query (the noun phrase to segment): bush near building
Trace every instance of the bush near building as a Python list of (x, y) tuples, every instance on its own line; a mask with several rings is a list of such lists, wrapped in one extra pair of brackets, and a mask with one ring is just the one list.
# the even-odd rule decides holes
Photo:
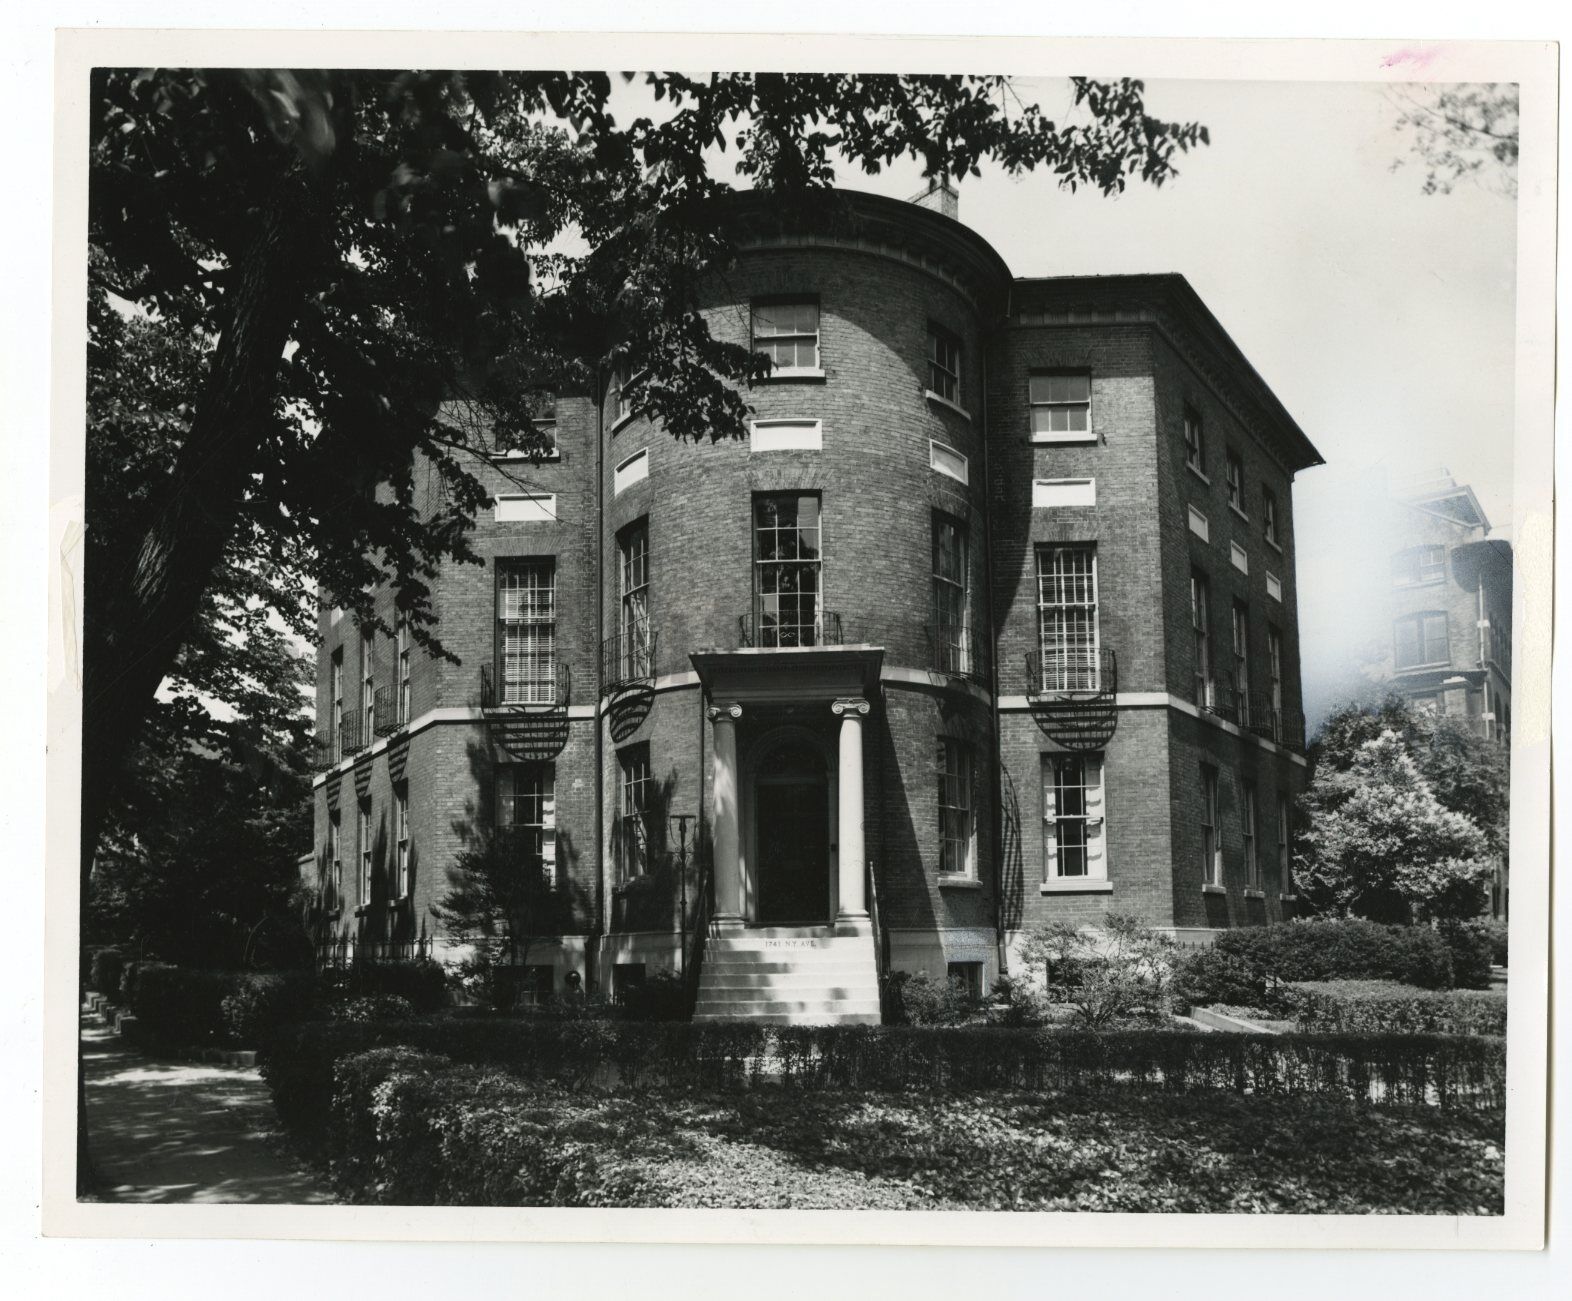
[(1333, 981), (1297, 983), (1283, 988), (1280, 995), (1300, 1031), (1314, 1033), (1431, 1034), (1505, 1036), (1508, 1007), (1504, 995), (1472, 990), (1429, 991), (1384, 981)]

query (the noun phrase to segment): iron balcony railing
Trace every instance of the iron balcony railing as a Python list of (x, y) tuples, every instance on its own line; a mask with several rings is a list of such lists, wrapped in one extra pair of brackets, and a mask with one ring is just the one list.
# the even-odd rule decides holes
[(402, 708), (397, 687), (384, 686), (375, 689), (373, 706), (374, 730), (377, 737), (385, 738), (393, 735), (408, 725), (407, 710)]
[(930, 651), (930, 665), (935, 671), (954, 677), (982, 682), (986, 675), (980, 640), (970, 626), (936, 622), (925, 625)]
[(318, 968), (347, 968), (358, 962), (421, 961), (434, 958), (433, 938), (425, 937), (403, 940), (363, 939), (353, 934), (344, 935), (320, 941), (315, 948)]
[(626, 629), (602, 642), (600, 656), (602, 693), (648, 684), (654, 679), (658, 639), (657, 631), (645, 623)]
[(362, 720), (359, 715), (345, 712), (338, 721), (338, 726), (325, 733), (317, 733), (313, 740), (313, 767), (320, 771), (330, 769), (342, 761), (352, 757), (369, 746), (370, 738), (362, 736)]
[(840, 613), (816, 608), (797, 621), (786, 620), (773, 613), (755, 610), (738, 617), (738, 645), (747, 648), (784, 648), (844, 645)]
[(1247, 711), (1242, 712), (1238, 722), (1256, 735), (1295, 750), (1304, 750), (1304, 720), (1301, 714), (1286, 710), (1269, 695), (1249, 696)]
[(480, 701), (482, 709), (563, 708), (569, 704), (571, 693), (571, 673), (568, 665), (559, 661), (553, 664), (549, 662), (533, 676), (506, 681), (499, 683), (493, 665), (480, 665)]
[(1028, 695), (1040, 697), (1065, 696), (1111, 696), (1117, 693), (1117, 659), (1114, 651), (1107, 648), (1063, 648), (1030, 652), (1026, 657)]

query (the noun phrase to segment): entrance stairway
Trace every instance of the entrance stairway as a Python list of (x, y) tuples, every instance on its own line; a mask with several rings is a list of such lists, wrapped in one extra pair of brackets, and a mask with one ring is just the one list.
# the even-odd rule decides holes
[(836, 935), (832, 926), (797, 927), (764, 927), (712, 934), (707, 941), (699, 982), (694, 1021), (743, 1019), (775, 1024), (879, 1024), (880, 1005), (874, 944), (871, 935)]

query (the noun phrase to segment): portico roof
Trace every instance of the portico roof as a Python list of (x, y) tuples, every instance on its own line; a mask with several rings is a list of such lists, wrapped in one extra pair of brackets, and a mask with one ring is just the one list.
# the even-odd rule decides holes
[(704, 649), (691, 653), (690, 659), (710, 698), (741, 703), (831, 699), (844, 696), (866, 696), (878, 685), (884, 650), (882, 646), (859, 644), (855, 645), (772, 648)]

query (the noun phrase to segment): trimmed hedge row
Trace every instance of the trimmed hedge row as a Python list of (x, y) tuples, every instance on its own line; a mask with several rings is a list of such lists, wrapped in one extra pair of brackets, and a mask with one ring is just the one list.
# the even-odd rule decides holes
[(1299, 1031), (1309, 1033), (1372, 1034), (1423, 1034), (1505, 1036), (1508, 1004), (1503, 995), (1470, 990), (1427, 991), (1389, 982), (1371, 981), (1333, 981), (1295, 984), (1282, 991), (1283, 1000), (1291, 1007)]
[(537, 1020), (418, 1018), (358, 1024), (304, 1023), (281, 1031), (263, 1067), (280, 1117), (311, 1148), (322, 1150), (339, 1061), (373, 1049), (403, 1047), (473, 1065), (500, 1068), (516, 1079), (547, 1080), (573, 1088), (745, 1089), (770, 1084), (818, 1090), (877, 1091), (1101, 1091), (1119, 1089), (1339, 1096), (1363, 1101), (1495, 1108), (1504, 1098), (1504, 1041), (1478, 1036), (1273, 1035), (1207, 1034), (1178, 1030), (1113, 1031), (838, 1026), (778, 1027), (741, 1023), (548, 1022)]

